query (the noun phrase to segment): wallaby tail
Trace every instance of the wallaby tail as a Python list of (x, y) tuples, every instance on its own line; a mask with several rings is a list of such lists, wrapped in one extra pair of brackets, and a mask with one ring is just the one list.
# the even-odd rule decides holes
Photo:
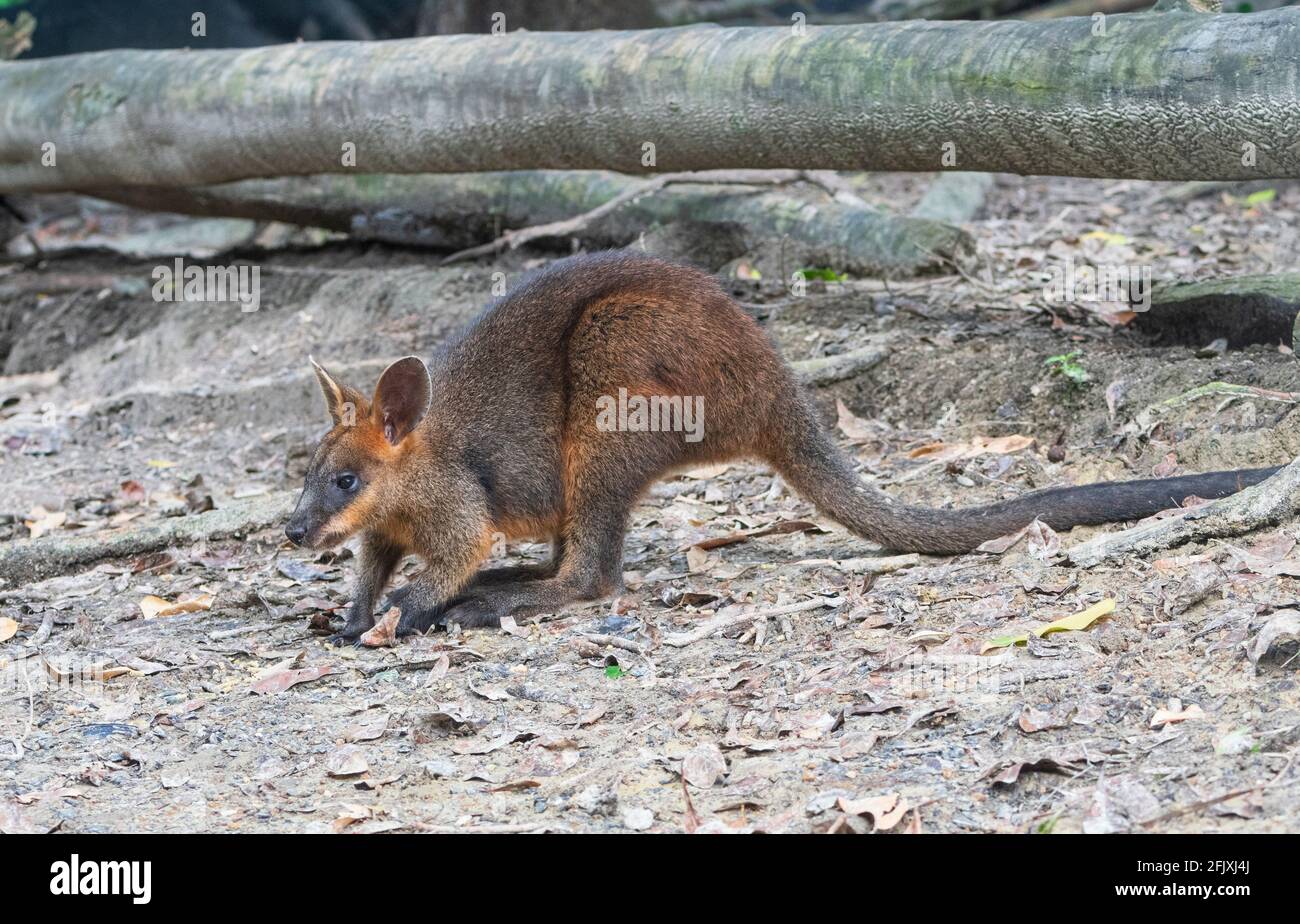
[(1188, 495), (1211, 499), (1227, 496), (1266, 479), (1281, 467), (1264, 468), (1047, 489), (989, 505), (952, 509), (937, 509), (904, 504), (863, 483), (821, 424), (807, 400), (796, 392), (779, 401), (766, 438), (776, 445), (768, 460), (800, 494), (813, 502), (821, 511), (859, 535), (893, 550), (946, 554), (968, 552), (987, 540), (1014, 532), (1037, 518), (1055, 530), (1141, 518), (1181, 504)]

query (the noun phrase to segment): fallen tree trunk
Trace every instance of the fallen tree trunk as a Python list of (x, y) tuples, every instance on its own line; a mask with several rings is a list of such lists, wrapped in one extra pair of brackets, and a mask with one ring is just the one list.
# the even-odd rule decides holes
[(1292, 343), (1294, 324), (1300, 311), (1300, 273), (1281, 273), (1232, 276), (1158, 286), (1152, 291), (1150, 310), (1136, 313), (1134, 328), (1157, 337), (1161, 343), (1176, 343), (1200, 347), (1222, 337), (1232, 349), (1259, 343), (1274, 345)]
[(911, 212), (911, 217), (945, 222), (960, 223), (972, 221), (983, 207), (986, 198), (994, 183), (993, 175), (986, 173), (951, 172), (940, 174)]
[(1300, 58), (1300, 13), (1287, 9), (1255, 14), (1134, 13), (1107, 17), (1100, 35), (1090, 17), (1033, 22), (917, 22), (807, 28), (686, 28), (623, 32), (458, 35), (373, 43), (308, 43), (243, 50), (119, 51), (7, 63), (0, 70), (0, 191), (83, 190), (123, 185), (197, 186), (255, 177), (333, 173), (433, 173), (541, 168), (610, 169), (632, 173), (728, 168), (803, 168), (929, 171), (939, 169), (1147, 179), (1300, 178), (1300, 147), (1294, 144), (1294, 117), (1300, 98), (1293, 62)]
[(87, 536), (55, 537), (14, 541), (0, 546), (0, 583), (8, 588), (70, 572), (105, 559), (139, 555), (178, 545), (189, 545), (205, 540), (217, 540), (243, 536), (281, 523), (291, 510), (297, 492), (279, 492), (238, 502), (206, 513), (168, 519), (146, 526)]
[[(712, 175), (703, 175), (689, 185), (639, 190), (651, 181), (603, 171), (523, 171), (443, 175), (318, 176), (244, 181), (194, 189), (127, 187), (96, 191), (93, 195), (136, 207), (198, 215), (277, 220), (347, 232), (356, 237), (458, 250), (485, 244), (513, 230), (552, 225), (592, 211), (623, 197), (629, 200), (581, 227), (564, 231), (597, 246), (623, 246), (653, 225), (681, 221), (738, 225), (753, 242), (787, 236), (799, 241), (816, 261), (858, 274), (906, 275), (964, 259), (975, 250), (970, 236), (957, 228), (934, 221), (888, 215), (865, 206), (839, 201), (805, 183), (775, 191), (754, 186), (700, 183)], [(792, 172), (769, 171), (772, 181), (792, 182), (800, 178)], [(731, 182), (745, 184), (743, 173)]]

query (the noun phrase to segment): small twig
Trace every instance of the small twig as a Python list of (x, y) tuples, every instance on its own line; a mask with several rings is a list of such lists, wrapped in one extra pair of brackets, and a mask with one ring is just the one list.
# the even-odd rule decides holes
[(34, 726), (34, 693), (32, 687), (31, 678), (24, 669), (23, 674), (26, 690), (28, 705), (28, 712), (25, 729), (21, 737), (12, 737), (10, 740), (15, 750), (14, 762), (22, 760), (24, 753), (23, 744)]
[(920, 556), (916, 553), (907, 553), (902, 555), (888, 556), (859, 557), (844, 559), (821, 558), (817, 559), (805, 559), (794, 562), (792, 567), (801, 568), (824, 566), (832, 567), (845, 572), (856, 574), (860, 573), (879, 574), (897, 571), (920, 564)]
[(26, 647), (33, 650), (38, 649), (48, 640), (51, 634), (53, 625), (53, 611), (47, 610), (43, 617), (41, 624), (37, 630), (26, 642)]
[(584, 634), (581, 639), (594, 645), (603, 646), (608, 646), (628, 651), (637, 655), (645, 661), (649, 674), (648, 683), (653, 683), (657, 675), (657, 669), (654, 663), (647, 653), (645, 646), (630, 640), (615, 636), (603, 634)]
[(636, 642), (616, 636), (601, 634), (583, 634), (583, 639), (595, 645), (605, 645), (625, 650), (644, 657), (646, 653), (644, 646)]
[(682, 647), (709, 637), (719, 631), (748, 622), (806, 611), (824, 607), (838, 607), (844, 603), (843, 597), (820, 597), (798, 603), (762, 611), (748, 610), (744, 612), (715, 618), (690, 632), (664, 637), (663, 644), (673, 647)]
[(440, 825), (421, 822), (412, 822), (409, 827), (417, 832), (436, 834), (524, 834), (554, 832), (563, 830), (550, 823), (532, 824), (495, 824), (462, 826), (452, 825)]
[(473, 649), (466, 647), (448, 649), (438, 653), (440, 657), (407, 662), (386, 662), (367, 666), (359, 668), (362, 674), (369, 677), (389, 670), (408, 671), (431, 669), (437, 666), (441, 661), (441, 656), (446, 655), (449, 661), (454, 661), (457, 655), (464, 655), (472, 659), (483, 660), (484, 656)]
[(208, 638), (215, 641), (229, 639), (242, 635), (257, 632), (276, 629), (277, 625), (264, 623), (239, 627), (239, 628), (217, 631), (208, 634)]
[(1178, 807), (1153, 818), (1145, 820), (1140, 823), (1144, 827), (1187, 814), (1199, 811), (1210, 806), (1244, 795), (1268, 789), (1278, 783), (1290, 768), (1295, 759), (1296, 755), (1294, 750), (1281, 770), (1269, 781), (1252, 786), (1226, 792), (1215, 796)]

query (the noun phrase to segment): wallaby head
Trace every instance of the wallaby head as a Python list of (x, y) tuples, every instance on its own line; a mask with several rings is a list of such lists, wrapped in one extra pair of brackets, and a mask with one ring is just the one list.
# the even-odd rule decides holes
[(333, 425), (317, 447), (306, 474), (302, 493), (286, 527), (286, 535), (294, 544), (315, 548), (336, 545), (362, 529), (381, 527), (392, 514), (390, 500), (400, 496), (396, 479), (400, 478), (404, 460), (411, 455), (420, 437), (414, 431), (426, 415), (432, 399), (432, 385), (427, 367), (418, 357), (409, 356), (392, 363), (382, 374), (369, 401), (359, 391), (341, 384), (312, 359), (313, 364)]

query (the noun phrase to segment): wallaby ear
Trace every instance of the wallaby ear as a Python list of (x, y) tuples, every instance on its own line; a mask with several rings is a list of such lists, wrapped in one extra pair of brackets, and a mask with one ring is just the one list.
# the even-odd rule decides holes
[(372, 404), (374, 421), (382, 428), (386, 440), (393, 445), (400, 443), (421, 421), (429, 409), (432, 399), (432, 385), (429, 372), (423, 361), (416, 356), (408, 356), (393, 363), (383, 372), (376, 387)]
[(344, 425), (351, 426), (355, 424), (358, 416), (365, 413), (360, 394), (349, 387), (340, 384), (320, 365), (310, 356), (309, 360), (315, 372), (327, 405), (327, 409), (335, 426)]

